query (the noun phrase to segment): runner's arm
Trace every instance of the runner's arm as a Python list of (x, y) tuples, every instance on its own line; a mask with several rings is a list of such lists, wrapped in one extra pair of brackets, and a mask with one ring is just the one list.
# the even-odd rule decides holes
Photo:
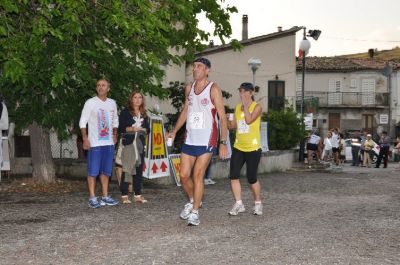
[(261, 115), (262, 111), (262, 109), (260, 105), (258, 103), (251, 114), (248, 108), (248, 107), (243, 106), (244, 111), (245, 119), (246, 124), (250, 125), (252, 123)]
[(185, 101), (183, 109), (172, 131), (167, 134), (167, 138), (175, 138), (176, 134), (179, 130), (185, 123), (187, 118), (188, 106), (189, 103), (188, 100), (189, 93), (192, 85), (190, 82), (185, 88)]
[[(211, 99), (217, 111), (217, 113), (220, 119), (221, 133), (220, 137), (220, 141), (225, 141), (226, 142), (228, 137), (227, 132), (227, 120), (223, 103), (222, 93), (220, 87), (214, 83), (211, 88)], [(219, 157), (222, 159), (226, 159), (228, 154), (227, 148), (227, 144), (226, 143), (224, 144), (221, 142), (219, 149)]]
[(221, 140), (227, 141), (227, 118), (225, 113), (225, 109), (223, 103), (222, 93), (220, 87), (216, 84), (214, 83), (211, 89), (211, 100), (212, 100), (218, 114), (219, 120), (220, 118), (221, 134)]

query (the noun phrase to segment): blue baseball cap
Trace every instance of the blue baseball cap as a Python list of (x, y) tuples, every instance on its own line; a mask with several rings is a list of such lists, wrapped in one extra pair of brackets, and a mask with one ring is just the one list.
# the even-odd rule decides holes
[(193, 61), (195, 62), (199, 62), (205, 65), (206, 67), (211, 68), (211, 64), (210, 60), (207, 60), (209, 59), (202, 57), (198, 57), (200, 58), (197, 58)]
[(254, 89), (254, 87), (252, 83), (248, 82), (245, 82), (241, 84), (239, 88), (240, 90), (241, 88), (249, 91), (251, 90), (252, 92)]

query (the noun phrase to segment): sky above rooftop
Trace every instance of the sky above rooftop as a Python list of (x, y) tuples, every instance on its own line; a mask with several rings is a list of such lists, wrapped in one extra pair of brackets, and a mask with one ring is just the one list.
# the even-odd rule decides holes
[[(276, 32), (278, 26), (282, 26), (283, 30), (296, 26), (304, 26), (308, 29), (318, 29), (323, 32), (317, 42), (311, 39), (311, 47), (308, 56), (330, 56), (365, 52), (370, 48), (381, 50), (391, 49), (400, 45), (400, 0), (337, 0), (333, 1), (323, 0), (250, 0), (225, 0), (222, 5), (237, 6), (238, 13), (231, 15), (231, 23), (233, 30), (232, 38), (240, 40), (242, 36), (242, 14), (248, 14), (248, 29), (249, 38)], [(200, 16), (200, 28), (210, 31), (214, 30), (206, 18)], [(296, 40), (296, 51), (302, 36), (302, 32), (298, 32)], [(214, 38), (214, 44), (220, 44), (220, 41)]]

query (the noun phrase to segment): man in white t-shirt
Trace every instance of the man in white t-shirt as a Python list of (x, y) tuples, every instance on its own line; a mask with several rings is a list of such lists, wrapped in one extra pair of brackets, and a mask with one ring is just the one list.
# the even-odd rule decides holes
[[(114, 151), (114, 147), (117, 141), (118, 116), (117, 111), (117, 106), (115, 101), (106, 97), (110, 89), (107, 80), (102, 79), (97, 81), (96, 88), (97, 96), (86, 101), (82, 112), (79, 124), (83, 140), (83, 148), (88, 151), (87, 165), (88, 171), (88, 178), (87, 176), (89, 195), (89, 208), (98, 208), (105, 205), (117, 205), (119, 202), (111, 198), (108, 194), (109, 179), (112, 173)], [(96, 177), (99, 176), (102, 188), (102, 197), (99, 203), (95, 194)], [(86, 129), (88, 124), (88, 134)]]

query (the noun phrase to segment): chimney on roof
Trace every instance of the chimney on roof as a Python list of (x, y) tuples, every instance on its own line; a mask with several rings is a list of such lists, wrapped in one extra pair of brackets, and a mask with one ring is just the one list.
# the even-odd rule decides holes
[(248, 38), (248, 15), (243, 15), (242, 20), (242, 40), (247, 40)]
[(214, 41), (212, 40), (210, 40), (209, 45), (210, 48), (214, 47)]
[(369, 58), (373, 58), (374, 57), (374, 53), (375, 53), (374, 49), (369, 49), (368, 52)]
[(282, 32), (282, 26), (278, 26), (277, 28), (278, 32)]

